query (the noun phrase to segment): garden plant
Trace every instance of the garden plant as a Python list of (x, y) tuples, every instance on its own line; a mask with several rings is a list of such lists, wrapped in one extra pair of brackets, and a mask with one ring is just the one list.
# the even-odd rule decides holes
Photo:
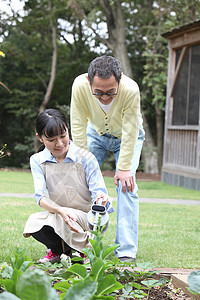
[(200, 270), (194, 270), (196, 271), (192, 271), (188, 277), (188, 282), (189, 286), (188, 290), (193, 294), (196, 295), (200, 295)]
[[(82, 249), (87, 256), (88, 264), (81, 265), (73, 261), (69, 257), (63, 256), (61, 262), (53, 264), (48, 263), (40, 265), (33, 262), (37, 260), (43, 249), (39, 244), (35, 245), (31, 238), (24, 241), (21, 235), (26, 218), (30, 211), (39, 211), (33, 199), (1, 197), (0, 212), (2, 231), (0, 229), (0, 238), (2, 243), (0, 259), (0, 299), (42, 299), (150, 299), (161, 299), (162, 294), (166, 300), (177, 299), (190, 299), (179, 290), (174, 289), (172, 285), (153, 271), (153, 267), (158, 267), (166, 266), (168, 261), (169, 266), (177, 267), (182, 266), (185, 260), (184, 267), (199, 268), (198, 257), (194, 255), (198, 248), (198, 242), (194, 248), (195, 237), (198, 233), (198, 219), (195, 219), (196, 213), (195, 207), (173, 206), (162, 204), (141, 204), (140, 243), (140, 250), (135, 264), (121, 263), (114, 255), (115, 244), (110, 244), (114, 239), (115, 216), (110, 216), (110, 227), (104, 235), (96, 232), (95, 239), (91, 241), (91, 248)], [(0, 171), (1, 192), (7, 191), (21, 193), (33, 193), (32, 179), (30, 172), (22, 172)], [(179, 251), (182, 247), (186, 254), (182, 261), (177, 257), (173, 264), (165, 246), (169, 231), (173, 231), (173, 234), (179, 236), (179, 227), (182, 231), (181, 239), (183, 242)], [(189, 289), (194, 294), (199, 294), (199, 271), (195, 270), (189, 277)], [(158, 189), (159, 183), (142, 183), (138, 183), (143, 185), (143, 192), (151, 193), (154, 189), (158, 192), (167, 189), (167, 184)], [(188, 234), (183, 240), (183, 230), (187, 235), (187, 230), (192, 239), (189, 244), (193, 244), (194, 251), (185, 248), (188, 244)], [(181, 199), (186, 194), (184, 190), (174, 187), (174, 191)], [(192, 258), (193, 264), (188, 265), (188, 252)], [(108, 189), (113, 190), (110, 182), (105, 178)], [(180, 244), (180, 240), (170, 248), (170, 252)], [(180, 220), (180, 215), (184, 216), (184, 223), (176, 223)], [(153, 241), (152, 249), (148, 248), (148, 241)], [(191, 193), (193, 198), (199, 199), (195, 193)], [(145, 252), (155, 253), (154, 258)], [(13, 250), (15, 242), (20, 246)], [(159, 255), (163, 257), (162, 261), (157, 260)], [(160, 245), (157, 253), (155, 244)], [(26, 250), (21, 249), (22, 242)], [(113, 205), (116, 210), (116, 202), (114, 201)], [(170, 214), (170, 224), (167, 218)], [(162, 243), (165, 249), (160, 248)], [(187, 227), (183, 227), (185, 222)]]
[[(0, 298), (5, 299), (55, 299), (115, 299), (120, 289), (122, 294), (119, 299), (132, 299), (148, 297), (151, 288), (158, 285), (160, 286), (167, 282), (165, 279), (156, 280), (150, 279), (154, 272), (144, 270), (135, 272), (129, 271), (123, 269), (124, 265), (120, 263), (118, 259), (110, 260), (108, 255), (119, 245), (111, 245), (104, 247), (102, 241), (102, 236), (100, 232), (96, 230), (94, 240), (90, 239), (91, 247), (83, 250), (90, 262), (83, 265), (75, 262), (65, 255), (62, 255), (61, 263), (57, 265), (54, 269), (50, 263), (42, 265), (34, 265), (29, 257), (25, 256), (25, 251), (19, 248), (15, 251), (15, 256), (10, 258), (10, 264), (4, 263), (1, 267), (1, 276), (0, 283), (5, 291), (0, 296)], [(127, 279), (131, 281), (124, 284), (120, 283), (127, 281)], [(149, 267), (147, 264), (144, 268)], [(55, 290), (59, 291), (57, 294)], [(139, 281), (142, 283), (137, 283)]]
[[(80, 264), (77, 257), (73, 259), (63, 254), (61, 257), (61, 262), (53, 264), (49, 263), (41, 264), (34, 264), (29, 257), (25, 254), (25, 250), (17, 247), (15, 252), (14, 257), (10, 257), (10, 263), (2, 263), (0, 269), (0, 299), (11, 300), (19, 299), (24, 300), (47, 300), (54, 300), (59, 299), (66, 300), (111, 299), (125, 299), (162, 299), (161, 296), (150, 298), (150, 292), (154, 289), (162, 293), (160, 289), (167, 284), (169, 280), (164, 277), (156, 275), (156, 272), (152, 270), (153, 265), (149, 263), (143, 264), (137, 264), (137, 270), (135, 263), (122, 263), (116, 258), (109, 259), (110, 254), (119, 246), (115, 244), (104, 247), (102, 240), (103, 236), (100, 231), (93, 232), (95, 238), (90, 240), (91, 248), (85, 248), (83, 251), (87, 258), (86, 264)], [(190, 291), (197, 295), (200, 289), (199, 285), (200, 271), (194, 271), (189, 277)], [(165, 299), (173, 299), (167, 296)]]

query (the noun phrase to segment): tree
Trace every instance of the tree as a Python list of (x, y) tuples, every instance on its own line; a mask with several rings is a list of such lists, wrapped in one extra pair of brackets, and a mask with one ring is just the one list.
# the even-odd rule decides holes
[[(24, 15), (20, 16), (17, 12), (13, 12), (13, 17), (1, 12), (0, 17), (1, 32), (3, 40), (0, 49), (6, 53), (6, 58), (1, 59), (0, 80), (11, 90), (12, 94), (0, 85), (0, 139), (4, 145), (5, 141), (12, 152), (12, 156), (9, 161), (10, 165), (20, 167), (27, 165), (29, 156), (33, 153), (33, 139), (35, 118), (41, 107), (56, 107), (61, 109), (69, 115), (69, 109), (72, 83), (75, 77), (81, 73), (86, 72), (90, 61), (98, 54), (112, 54), (121, 61), (123, 72), (127, 75), (133, 77), (139, 85), (141, 92), (141, 100), (146, 136), (145, 146), (148, 151), (143, 151), (142, 155), (145, 161), (145, 167), (148, 172), (157, 172), (157, 157), (159, 156), (159, 169), (161, 165), (164, 111), (167, 61), (167, 42), (161, 38), (161, 33), (167, 31), (175, 26), (179, 26), (200, 17), (200, 11), (199, 0), (166, 0), (155, 1), (143, 0), (125, 1), (115, 0), (56, 0), (52, 1), (26, 0), (24, 8)], [(3, 160), (4, 165), (9, 160)]]
[[(175, 0), (161, 1), (149, 1), (145, 0), (141, 1), (99, 0), (90, 2), (81, 0), (71, 0), (71, 4), (78, 18), (85, 22), (87, 27), (91, 29), (96, 38), (108, 48), (116, 58), (120, 60), (124, 73), (140, 82), (141, 81), (143, 102), (142, 103), (144, 122), (146, 137), (145, 145), (143, 149), (144, 168), (146, 172), (153, 173), (160, 172), (162, 164), (162, 156), (164, 117), (164, 112), (167, 63), (167, 42), (161, 37), (161, 33), (177, 25), (182, 25), (179, 17), (181, 14), (183, 20), (189, 22), (200, 15), (197, 12), (199, 8), (197, 0), (192, 0), (189, 4), (186, 0), (173, 1)], [(101, 23), (107, 24), (107, 32), (104, 36), (98, 31)], [(143, 57), (143, 62), (140, 58), (141, 66), (140, 64), (141, 71), (134, 72), (132, 67), (138, 64), (138, 57)], [(133, 44), (139, 46), (138, 48), (132, 46)], [(137, 39), (141, 41), (140, 46)], [(183, 12), (182, 7), (186, 7)], [(136, 53), (138, 51), (138, 55), (132, 55)]]
[[(51, 28), (48, 1), (40, 1), (32, 0), (26, 2), (23, 19), (15, 13), (11, 22), (8, 22), (4, 15), (4, 22), (10, 26), (4, 27), (6, 31), (1, 45), (2, 49), (6, 54), (5, 58), (1, 59), (0, 78), (5, 85), (12, 91), (12, 94), (8, 93), (6, 89), (0, 86), (0, 141), (2, 145), (6, 142), (12, 153), (12, 157), (1, 161), (1, 166), (24, 167), (29, 166), (29, 156), (34, 153), (33, 141), (35, 134), (35, 120), (48, 89), (48, 82), (50, 82), (53, 52), (52, 47), (52, 32)], [(62, 110), (69, 119), (69, 108), (72, 82), (77, 74), (87, 71), (88, 64), (93, 59), (95, 54), (89, 50), (89, 46), (85, 42), (84, 38), (80, 33), (82, 27), (78, 21), (71, 16), (64, 0), (58, 7), (54, 0), (52, 20), (56, 24), (57, 66), (57, 70), (53, 86), (47, 107), (58, 108)], [(65, 37), (66, 32), (72, 34), (74, 42), (69, 43)], [(65, 26), (65, 18), (69, 19), (72, 25)], [(62, 26), (57, 20), (62, 18)]]
[[(58, 49), (57, 44), (57, 20), (53, 14), (53, 10), (52, 1), (50, 0), (48, 0), (47, 4), (48, 6), (47, 10), (49, 13), (48, 20), (49, 18), (49, 25), (52, 37), (52, 56), (51, 69), (49, 81), (47, 86), (46, 87), (46, 91), (44, 97), (44, 98), (39, 108), (39, 113), (43, 112), (45, 109), (50, 100), (56, 76), (57, 58)], [(38, 139), (35, 136), (34, 143), (34, 147), (35, 151), (37, 151), (39, 147), (40, 143)]]
[(57, 57), (57, 51), (58, 53), (57, 44), (57, 19), (56, 21), (54, 17), (53, 19), (53, 11), (52, 2), (53, 1), (49, 0), (49, 5), (50, 23), (50, 28), (52, 35), (52, 55), (51, 72), (49, 81), (44, 98), (44, 99), (39, 109), (39, 113), (43, 112), (47, 105), (50, 99), (54, 84), (56, 76)]
[[(112, 51), (114, 57), (116, 57), (121, 63), (122, 69), (125, 74), (133, 79), (133, 74), (130, 56), (128, 52), (126, 32), (127, 31), (126, 26), (124, 19), (124, 14), (128, 14), (127, 10), (133, 10), (129, 1), (123, 2), (124, 6), (124, 10), (120, 0), (111, 1), (109, 0), (96, 0), (96, 9), (98, 9), (95, 15), (93, 7), (93, 18), (91, 18), (91, 12), (88, 14), (87, 12), (88, 6), (86, 7), (81, 3), (76, 0), (72, 0), (71, 4), (80, 20), (85, 20), (87, 25), (93, 32), (98, 40), (105, 45), (108, 49)], [(98, 10), (100, 10), (102, 14), (102, 19), (99, 19), (99, 24), (103, 20), (107, 25), (107, 38), (101, 37), (97, 30), (94, 29), (94, 21), (96, 15), (98, 15)], [(151, 165), (149, 160), (147, 164), (151, 166), (147, 170), (153, 173), (157, 173), (158, 169), (157, 168), (157, 158), (156, 153), (153, 148), (154, 154), (155, 152), (154, 159), (156, 163), (154, 161)], [(153, 139), (149, 130), (148, 132), (148, 138), (146, 141), (148, 147), (151, 148), (154, 146)], [(147, 131), (148, 127), (145, 117), (144, 119), (144, 126)], [(146, 158), (145, 154), (143, 158)], [(147, 162), (145, 162), (146, 166)]]

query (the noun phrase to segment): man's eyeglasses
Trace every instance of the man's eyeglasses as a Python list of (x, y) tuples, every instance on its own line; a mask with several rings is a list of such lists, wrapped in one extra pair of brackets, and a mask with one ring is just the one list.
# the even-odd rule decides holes
[(116, 96), (118, 93), (118, 88), (117, 91), (114, 93), (108, 93), (110, 92), (106, 93), (108, 92), (104, 92), (94, 93), (92, 90), (92, 95), (101, 97), (102, 96), (106, 95), (109, 96)]
[(103, 92), (99, 93), (92, 93), (92, 95), (97, 96), (101, 96), (105, 95), (109, 96), (113, 96), (117, 95), (117, 91), (116, 93), (110, 93)]

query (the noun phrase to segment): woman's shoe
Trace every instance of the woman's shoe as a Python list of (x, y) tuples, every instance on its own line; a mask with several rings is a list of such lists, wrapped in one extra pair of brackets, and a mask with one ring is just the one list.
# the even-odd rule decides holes
[(53, 253), (52, 253), (51, 249), (47, 249), (47, 251), (46, 249), (47, 255), (42, 258), (38, 260), (38, 263), (42, 263), (49, 262), (53, 263), (56, 262), (60, 262), (60, 255)]

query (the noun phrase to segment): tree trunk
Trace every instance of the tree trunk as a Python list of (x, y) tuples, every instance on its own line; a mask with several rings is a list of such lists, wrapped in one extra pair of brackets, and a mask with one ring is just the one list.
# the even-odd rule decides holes
[[(107, 20), (108, 31), (109, 35), (109, 44), (107, 45), (112, 45), (111, 50), (113, 51), (113, 55), (120, 61), (122, 69), (125, 74), (131, 78), (133, 78), (132, 68), (128, 54), (126, 43), (125, 25), (120, 0), (116, 0), (112, 6), (110, 5), (108, 0), (100, 0), (99, 2), (105, 12)], [(142, 155), (144, 162), (144, 171), (147, 173), (158, 173), (158, 159), (157, 150), (153, 139), (149, 129), (149, 126), (144, 115), (144, 127), (146, 135), (143, 150)], [(159, 141), (161, 140), (159, 135)], [(159, 120), (160, 123), (160, 117)], [(161, 158), (161, 152), (160, 155)]]
[(99, 3), (104, 10), (106, 15), (107, 24), (109, 37), (108, 39), (108, 43), (104, 43), (108, 48), (112, 50), (113, 54), (113, 56), (119, 60), (121, 65), (122, 71), (128, 76), (132, 78), (133, 76), (132, 70), (129, 57), (128, 56), (127, 48), (126, 43), (126, 39), (125, 26), (122, 9), (121, 8), (121, 4), (120, 0), (118, 0), (114, 1), (111, 5), (109, 0), (99, 0)]
[[(39, 114), (44, 111), (50, 99), (54, 84), (56, 76), (57, 57), (57, 40), (56, 42), (57, 36), (57, 28), (55, 24), (53, 22), (53, 18), (51, 18), (50, 21), (51, 28), (52, 34), (52, 40), (53, 50), (52, 57), (51, 70), (50, 79), (47, 87), (46, 92), (44, 96), (44, 99), (39, 109)], [(41, 144), (37, 138), (35, 136), (34, 143), (34, 149), (36, 153)], [(50, 14), (52, 14), (52, 4), (50, 0), (49, 2), (50, 10)]]
[(144, 161), (144, 171), (145, 173), (156, 174), (158, 173), (158, 161), (157, 150), (151, 134), (149, 128), (145, 115), (143, 115), (144, 126), (145, 134), (145, 139), (143, 147), (142, 156), (142, 157)]
[(56, 72), (57, 58), (57, 50), (56, 33), (56, 26), (54, 25), (52, 25), (52, 33), (53, 49), (52, 64), (51, 69), (51, 73), (49, 83), (47, 87), (46, 93), (45, 94), (44, 99), (39, 109), (39, 113), (43, 112), (45, 109), (50, 99), (54, 84), (56, 76)]
[(157, 138), (157, 146), (158, 164), (158, 169), (160, 174), (162, 166), (163, 152), (163, 128), (164, 124), (163, 115), (163, 111), (159, 109), (158, 105), (158, 101), (155, 102), (156, 120)]
[[(78, 17), (85, 20), (88, 27), (90, 27), (96, 35), (100, 42), (104, 44), (107, 47), (113, 52), (113, 56), (119, 60), (121, 64), (122, 70), (125, 74), (131, 78), (133, 78), (133, 74), (130, 60), (128, 54), (126, 43), (126, 36), (124, 19), (120, 0), (116, 0), (111, 2), (110, 0), (97, 0), (98, 4), (102, 7), (105, 13), (109, 37), (106, 39), (102, 38), (93, 28), (85, 13), (76, 0), (72, 0), (71, 5), (72, 9), (77, 12), (76, 13)], [(144, 117), (144, 125), (146, 132), (146, 138), (144, 146), (144, 149), (148, 149), (148, 151), (144, 151), (143, 160), (144, 158), (145, 171), (148, 173), (158, 173), (157, 160), (157, 154), (155, 145), (147, 123)]]

